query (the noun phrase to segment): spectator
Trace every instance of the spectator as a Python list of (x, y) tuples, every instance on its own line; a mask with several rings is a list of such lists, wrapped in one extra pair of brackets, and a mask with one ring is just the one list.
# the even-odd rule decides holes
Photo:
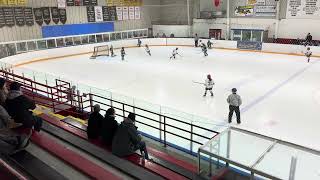
[(89, 139), (98, 139), (100, 137), (101, 133), (101, 129), (103, 118), (103, 117), (100, 113), (100, 107), (97, 103), (95, 106), (94, 104), (94, 112), (91, 113), (88, 121), (87, 134)]
[(166, 34), (164, 33), (163, 32), (162, 38), (166, 38)]
[(149, 159), (148, 153), (147, 151), (145, 142), (144, 141), (143, 142), (141, 137), (138, 133), (137, 128), (134, 124), (135, 120), (135, 115), (134, 113), (130, 113), (126, 119), (120, 124), (116, 133), (113, 139), (112, 146), (112, 153), (120, 157), (125, 156), (132, 154), (137, 150), (140, 149), (141, 154), (143, 158), (148, 159)]
[(72, 87), (68, 89), (68, 91), (67, 98), (69, 102), (70, 100), (71, 104), (72, 105), (76, 106), (77, 104), (75, 100), (76, 92), (76, 87), (74, 84)]
[(311, 45), (312, 40), (312, 36), (309, 32), (306, 37), (306, 43), (307, 45)]
[(102, 138), (104, 142), (107, 146), (111, 146), (112, 145), (112, 141), (115, 134), (117, 130), (118, 126), (118, 124), (116, 120), (115, 119), (115, 110), (113, 108), (109, 108), (106, 113), (105, 116), (104, 120), (102, 122), (102, 128), (101, 132)]
[(170, 36), (170, 38), (174, 38), (175, 37), (173, 33), (171, 33)]
[(17, 123), (21, 123), (23, 124), (23, 128), (29, 129), (33, 128), (37, 131), (41, 131), (40, 130), (42, 123), (42, 119), (39, 118), (34, 116), (33, 115), (31, 110), (34, 110), (36, 107), (35, 102), (22, 94), (20, 87), (22, 86), (18, 83), (14, 82), (10, 84), (10, 89), (6, 102), (7, 109), (9, 114), (14, 120)]
[(0, 105), (4, 106), (5, 104), (6, 98), (7, 100), (8, 91), (6, 85), (5, 79), (1, 78), (0, 79)]
[(160, 38), (159, 32), (158, 34), (157, 32), (156, 38)]
[(237, 89), (235, 88), (232, 89), (232, 94), (228, 96), (227, 101), (229, 104), (229, 113), (228, 122), (231, 123), (232, 121), (233, 112), (235, 111), (237, 119), (237, 123), (239, 124), (241, 123), (240, 116), (240, 111), (239, 107), (242, 103), (241, 97), (237, 94)]

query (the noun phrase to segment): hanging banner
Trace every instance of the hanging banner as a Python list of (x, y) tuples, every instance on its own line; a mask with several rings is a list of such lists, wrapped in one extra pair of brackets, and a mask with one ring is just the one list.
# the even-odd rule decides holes
[(56, 24), (58, 24), (60, 20), (59, 16), (59, 12), (58, 7), (51, 7), (51, 13), (52, 21)]
[(102, 7), (100, 6), (94, 6), (95, 14), (95, 22), (102, 22), (103, 20), (103, 16)]
[(9, 4), (8, 3), (7, 0), (0, 0), (0, 6), (4, 6)]
[(108, 7), (109, 14), (110, 20), (110, 21), (114, 21), (118, 20), (117, 11), (116, 6), (110, 6), (112, 7)]
[(83, 6), (89, 6), (91, 4), (90, 1), (91, 0), (83, 0)]
[(7, 0), (7, 4), (10, 6), (14, 6), (17, 5), (17, 0)]
[(305, 19), (319, 19), (320, 17), (320, 0), (288, 0), (287, 5), (287, 13), (286, 17), (289, 18), (295, 18), (300, 19), (298, 18)]
[(90, 5), (95, 6), (99, 5), (98, 4), (98, 1), (96, 0), (90, 0)]
[(141, 17), (140, 7), (138, 6), (136, 6), (135, 9), (135, 19), (140, 19)]
[(37, 24), (41, 26), (43, 23), (43, 12), (41, 8), (33, 8), (35, 20)]
[(129, 19), (131, 20), (135, 19), (135, 10), (134, 6), (130, 6), (129, 9)]
[(66, 0), (67, 7), (68, 6), (74, 6), (74, 0)]
[(67, 18), (66, 9), (59, 9), (59, 13), (60, 21), (62, 24), (65, 24), (67, 20)]
[(58, 8), (66, 8), (66, 0), (57, 0), (57, 4)]
[(28, 7), (24, 8), (24, 10), (25, 22), (27, 26), (32, 26), (34, 25), (34, 21), (33, 10), (32, 8), (26, 8)]
[(20, 6), (26, 6), (27, 4), (27, 0), (17, 0), (17, 5)]
[(255, 16), (276, 16), (276, 6), (255, 6)]
[(257, 2), (257, 0), (247, 0), (247, 5), (255, 5)]
[(88, 6), (86, 7), (87, 9), (87, 18), (88, 22), (95, 22), (95, 7), (93, 6)]
[(235, 16), (253, 16), (254, 10), (254, 6), (238, 6), (237, 8), (236, 6), (235, 12)]
[(113, 6), (113, 0), (106, 0), (106, 5), (109, 6)]
[(123, 20), (123, 8), (121, 7), (116, 7), (117, 20)]
[(122, 19), (124, 20), (128, 20), (129, 19), (128, 8), (129, 7), (122, 7), (122, 12), (123, 10), (122, 15)]
[(3, 10), (4, 14), (4, 18), (6, 26), (7, 26), (11, 27), (15, 25), (14, 14), (14, 9), (10, 7), (4, 7)]
[(50, 8), (48, 7), (42, 7), (43, 17), (44, 22), (48, 25), (48, 23), (49, 25), (51, 21), (51, 17)]
[(110, 21), (110, 18), (108, 8), (107, 6), (102, 6), (103, 20), (104, 21)]
[(16, 25), (20, 26), (24, 26), (25, 25), (25, 21), (24, 8), (20, 7), (15, 7), (14, 9), (15, 19)]
[(4, 27), (5, 26), (5, 22), (3, 9), (4, 8), (0, 7), (0, 28)]

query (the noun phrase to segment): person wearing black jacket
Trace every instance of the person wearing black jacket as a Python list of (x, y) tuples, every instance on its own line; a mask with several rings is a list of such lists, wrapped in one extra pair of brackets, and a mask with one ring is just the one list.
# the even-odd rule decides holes
[(102, 123), (102, 127), (101, 134), (103, 141), (107, 146), (111, 146), (112, 145), (112, 141), (115, 134), (117, 130), (118, 126), (118, 124), (116, 120), (115, 119), (115, 110), (113, 108), (109, 108), (106, 113), (105, 116), (105, 117)]
[(30, 99), (22, 93), (20, 88), (21, 86), (18, 82), (14, 82), (10, 84), (10, 90), (7, 98), (6, 103), (7, 110), (9, 114), (14, 120), (17, 123), (21, 123), (23, 124), (23, 128), (33, 128), (37, 131), (41, 131), (40, 130), (42, 123), (42, 119), (34, 116), (33, 115), (31, 110), (33, 110), (37, 107), (34, 101)]
[(100, 113), (100, 107), (97, 103), (95, 106), (94, 104), (94, 112), (91, 113), (88, 121), (87, 134), (89, 139), (98, 139), (101, 135), (101, 127), (103, 119), (103, 117)]

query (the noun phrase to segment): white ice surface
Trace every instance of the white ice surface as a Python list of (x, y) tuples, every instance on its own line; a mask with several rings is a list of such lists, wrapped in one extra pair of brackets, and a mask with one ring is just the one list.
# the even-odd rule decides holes
[[(173, 47), (151, 47), (152, 58), (148, 56), (143, 48), (126, 49), (127, 55), (124, 62), (120, 60), (119, 51), (114, 52), (119, 55), (113, 58), (107, 57), (100, 57), (94, 60), (89, 59), (90, 55), (82, 55), (30, 64), (23, 67), (69, 79), (81, 83), (100, 88), (107, 89), (113, 92), (169, 107), (185, 112), (209, 118), (209, 122), (203, 122), (203, 126), (210, 128), (214, 124), (225, 122), (228, 114), (228, 106), (226, 100), (231, 88), (236, 87), (243, 100), (242, 111), (242, 124), (235, 126), (317, 149), (320, 149), (320, 130), (320, 115), (319, 111), (320, 105), (320, 86), (318, 78), (320, 70), (320, 65), (314, 58), (312, 63), (308, 64), (304, 57), (224, 50), (209, 50), (209, 57), (204, 57), (199, 48), (180, 47), (179, 53), (183, 56), (173, 60), (169, 60)], [(214, 97), (202, 97), (204, 90), (203, 85), (193, 83), (193, 81), (204, 82), (207, 74), (211, 74), (216, 84), (214, 88)]]

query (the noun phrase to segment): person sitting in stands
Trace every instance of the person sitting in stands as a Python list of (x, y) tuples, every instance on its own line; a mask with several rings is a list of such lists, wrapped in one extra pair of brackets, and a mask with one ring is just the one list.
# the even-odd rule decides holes
[(171, 33), (170, 36), (170, 38), (174, 38), (175, 37), (173, 33)]
[(94, 112), (91, 113), (88, 121), (87, 134), (89, 139), (98, 139), (100, 137), (101, 133), (101, 127), (103, 119), (103, 117), (100, 113), (100, 107), (97, 103), (95, 106), (94, 104)]
[(39, 132), (42, 124), (42, 119), (37, 117), (33, 115), (31, 110), (34, 110), (36, 107), (35, 102), (24, 95), (21, 91), (21, 86), (18, 82), (14, 82), (10, 84), (10, 90), (7, 98), (6, 103), (7, 110), (9, 114), (14, 120), (17, 123), (22, 123), (24, 128), (30, 129), (34, 128), (35, 130)]
[(107, 146), (111, 146), (112, 145), (112, 141), (115, 134), (117, 130), (118, 126), (118, 124), (116, 120), (115, 119), (115, 110), (113, 108), (109, 108), (106, 112), (104, 120), (102, 122), (102, 128), (101, 133), (103, 141)]
[(6, 85), (6, 83), (5, 79), (1, 78), (0, 79), (0, 103), (3, 107), (5, 104), (5, 102), (7, 98), (8, 92)]
[(144, 141), (143, 142), (141, 137), (138, 133), (137, 128), (134, 124), (135, 120), (135, 115), (134, 113), (130, 113), (126, 119), (120, 124), (116, 133), (113, 139), (112, 146), (112, 153), (116, 155), (121, 157), (133, 154), (136, 150), (140, 149), (141, 155), (144, 159), (149, 159), (148, 153), (147, 151), (145, 142)]
[(166, 38), (166, 34), (164, 32), (162, 35), (162, 38)]

